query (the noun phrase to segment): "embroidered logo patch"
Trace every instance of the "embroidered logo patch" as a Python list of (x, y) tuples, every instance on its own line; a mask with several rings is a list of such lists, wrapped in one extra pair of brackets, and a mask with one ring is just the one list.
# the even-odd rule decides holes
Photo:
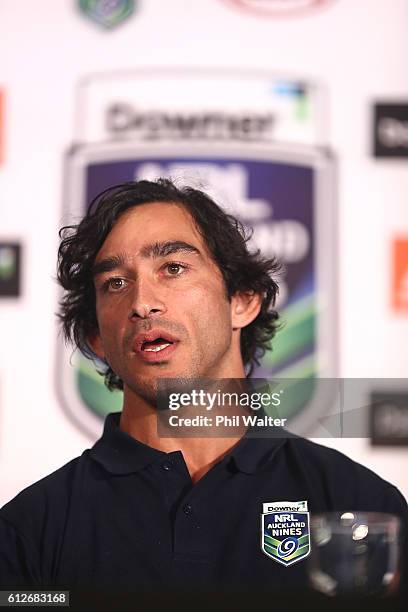
[(309, 555), (311, 550), (310, 535), (310, 522), (307, 501), (291, 502), (287, 501), (271, 502), (263, 504), (263, 513), (261, 516), (261, 546), (262, 550), (266, 555), (285, 566), (289, 566), (303, 559)]

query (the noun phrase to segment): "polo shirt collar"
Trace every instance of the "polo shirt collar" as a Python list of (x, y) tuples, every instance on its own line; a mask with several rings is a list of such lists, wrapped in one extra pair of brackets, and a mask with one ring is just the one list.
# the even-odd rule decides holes
[[(120, 418), (120, 413), (110, 413), (106, 418), (102, 437), (93, 446), (90, 451), (91, 457), (99, 463), (109, 472), (113, 474), (128, 474), (139, 471), (151, 464), (167, 459), (167, 453), (144, 444), (121, 430), (119, 426)], [(256, 437), (250, 429), (246, 434), (223, 460), (226, 464), (233, 462), (238, 470), (247, 474), (252, 474), (267, 468), (277, 451), (285, 444), (289, 432), (284, 432), (284, 437), (261, 437), (268, 434), (258, 430)]]
[(91, 457), (101, 464), (109, 472), (113, 474), (128, 474), (134, 472), (140, 471), (148, 465), (165, 459), (168, 455), (164, 452), (144, 444), (120, 429), (119, 424), (121, 413), (111, 413), (106, 417), (102, 436), (95, 444), (90, 451)]
[(287, 431), (284, 437), (262, 437), (262, 432), (265, 436), (269, 435), (267, 431), (259, 432), (257, 436), (252, 436), (252, 429), (245, 435), (230, 453), (231, 458), (238, 470), (247, 474), (253, 474), (267, 469), (275, 455), (283, 446), (286, 442), (287, 438)]

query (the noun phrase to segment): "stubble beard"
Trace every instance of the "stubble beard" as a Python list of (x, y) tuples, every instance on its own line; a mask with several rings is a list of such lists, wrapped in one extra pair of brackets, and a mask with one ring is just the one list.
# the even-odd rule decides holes
[(153, 371), (152, 374), (157, 372), (157, 376), (145, 377), (133, 377), (129, 376), (126, 385), (135, 395), (140, 397), (155, 409), (158, 410), (159, 406), (158, 396), (162, 394), (168, 395), (171, 393), (179, 393), (183, 392), (190, 381), (205, 377), (196, 359), (192, 359), (188, 371), (184, 370), (176, 375), (172, 375), (160, 372), (161, 366), (165, 371), (166, 362), (156, 364), (149, 366)]
[(188, 361), (188, 366), (181, 371), (175, 373), (173, 368), (169, 368), (174, 371), (171, 374), (166, 372), (169, 362), (165, 361), (149, 365), (150, 376), (137, 375), (137, 371), (133, 370), (127, 372), (123, 380), (126, 386), (137, 396), (138, 396), (148, 403), (153, 409), (167, 409), (166, 403), (162, 401), (158, 401), (158, 393), (163, 398), (171, 393), (182, 393), (188, 390), (188, 387), (196, 387), (192, 382), (196, 380), (199, 385), (199, 380), (217, 378), (216, 372), (218, 368), (216, 364), (224, 357), (230, 344), (220, 349), (214, 359), (209, 362), (205, 359), (205, 355), (212, 352), (211, 343), (207, 343), (202, 347), (202, 351), (191, 350), (190, 354), (186, 361)]

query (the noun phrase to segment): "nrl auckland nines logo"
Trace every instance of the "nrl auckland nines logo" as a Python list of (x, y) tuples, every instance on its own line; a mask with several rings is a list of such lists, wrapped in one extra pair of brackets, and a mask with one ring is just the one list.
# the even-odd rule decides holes
[(274, 560), (286, 566), (289, 566), (303, 559), (309, 555), (311, 551), (310, 534), (310, 522), (307, 501), (301, 501), (295, 502), (283, 501), (281, 502), (271, 502), (263, 504), (263, 513), (261, 517), (261, 530), (262, 534), (261, 543), (261, 547), (264, 553)]

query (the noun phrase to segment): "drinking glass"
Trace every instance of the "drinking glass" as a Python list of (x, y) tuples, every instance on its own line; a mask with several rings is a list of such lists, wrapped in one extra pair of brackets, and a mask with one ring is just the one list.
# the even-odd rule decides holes
[(344, 595), (371, 595), (386, 596), (395, 594), (398, 590), (400, 548), (399, 544), (400, 524), (399, 518), (391, 514), (355, 511), (331, 512), (311, 516), (311, 554), (308, 560), (308, 574), (311, 587), (317, 591), (329, 596)]

